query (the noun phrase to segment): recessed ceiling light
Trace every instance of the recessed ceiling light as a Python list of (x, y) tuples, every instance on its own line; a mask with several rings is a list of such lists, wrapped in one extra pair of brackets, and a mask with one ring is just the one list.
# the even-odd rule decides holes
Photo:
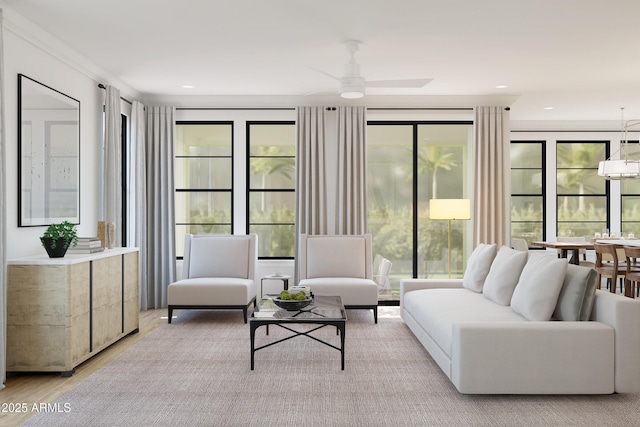
[(551, 106), (548, 106), (543, 108), (546, 110), (552, 110), (555, 108)]
[(498, 86), (494, 86), (499, 89), (503, 89), (509, 87), (506, 85), (496, 85)]
[(186, 84), (187, 85), (182, 85), (182, 88), (189, 89), (191, 89), (195, 87), (194, 85), (190, 85)]

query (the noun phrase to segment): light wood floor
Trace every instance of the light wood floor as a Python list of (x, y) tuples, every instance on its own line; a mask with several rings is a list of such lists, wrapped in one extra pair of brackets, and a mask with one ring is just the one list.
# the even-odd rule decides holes
[[(126, 336), (109, 347), (78, 366), (74, 375), (64, 379), (58, 374), (53, 373), (33, 374), (20, 374), (8, 378), (5, 384), (5, 389), (0, 390), (0, 426), (16, 426), (23, 422), (35, 413), (32, 410), (35, 404), (52, 402), (97, 370), (104, 366), (127, 349), (135, 344), (161, 324), (167, 322), (167, 309), (155, 309), (140, 312), (139, 333)], [(15, 404), (26, 404), (27, 412), (16, 412), (21, 406)]]

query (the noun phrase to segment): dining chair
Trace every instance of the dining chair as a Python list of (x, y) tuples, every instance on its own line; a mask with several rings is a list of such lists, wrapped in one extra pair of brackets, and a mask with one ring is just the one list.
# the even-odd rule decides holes
[(527, 251), (529, 250), (527, 241), (526, 240), (519, 238), (511, 238), (511, 247), (514, 249), (522, 251)]
[(373, 278), (374, 282), (378, 285), (379, 292), (390, 292), (390, 277), (389, 279), (390, 271), (392, 266), (392, 262), (384, 257), (383, 256), (379, 263), (374, 270)]
[(617, 279), (621, 278), (621, 293), (623, 290), (623, 282), (626, 272), (626, 263), (622, 262), (619, 262), (618, 253), (615, 245), (603, 243), (595, 243), (594, 246), (596, 257), (595, 269), (598, 274), (597, 288), (601, 289), (601, 282), (602, 278), (607, 278), (607, 286), (613, 294), (616, 292), (615, 284)]
[[(623, 248), (625, 252), (626, 261), (625, 284), (625, 296), (634, 298), (640, 294), (640, 247), (624, 246)], [(634, 287), (634, 282), (635, 284), (635, 290)]]

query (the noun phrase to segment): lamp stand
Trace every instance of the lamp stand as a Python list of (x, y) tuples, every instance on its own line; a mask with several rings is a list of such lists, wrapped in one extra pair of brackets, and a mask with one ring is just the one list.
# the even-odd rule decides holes
[(447, 247), (448, 251), (447, 256), (447, 262), (448, 278), (451, 279), (452, 261), (452, 221), (456, 219), (471, 219), (470, 208), (470, 199), (431, 199), (429, 202), (429, 219), (444, 220), (448, 220), (448, 243)]
[(448, 221), (448, 277), (450, 280), (451, 276), (451, 231), (452, 221), (450, 218)]

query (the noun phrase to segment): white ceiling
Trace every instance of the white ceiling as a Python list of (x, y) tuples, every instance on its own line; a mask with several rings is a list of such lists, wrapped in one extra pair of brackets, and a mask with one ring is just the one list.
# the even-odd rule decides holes
[[(351, 38), (363, 42), (356, 57), (366, 80), (433, 78), (431, 83), (420, 89), (367, 89), (367, 95), (415, 95), (411, 99), (432, 107), (447, 104), (443, 99), (480, 100), (505, 99), (512, 103), (511, 116), (513, 120), (620, 120), (620, 107), (625, 107), (626, 118), (640, 118), (640, 55), (637, 51), (640, 0), (585, 1), (581, 0), (323, 0), (213, 0), (0, 0), (5, 5), (57, 38), (108, 73), (146, 96), (211, 95), (275, 95), (298, 96), (331, 89), (337, 100), (337, 82), (314, 69), (341, 76), (348, 56), (341, 43)], [(195, 85), (194, 89), (183, 89), (184, 84)]]

